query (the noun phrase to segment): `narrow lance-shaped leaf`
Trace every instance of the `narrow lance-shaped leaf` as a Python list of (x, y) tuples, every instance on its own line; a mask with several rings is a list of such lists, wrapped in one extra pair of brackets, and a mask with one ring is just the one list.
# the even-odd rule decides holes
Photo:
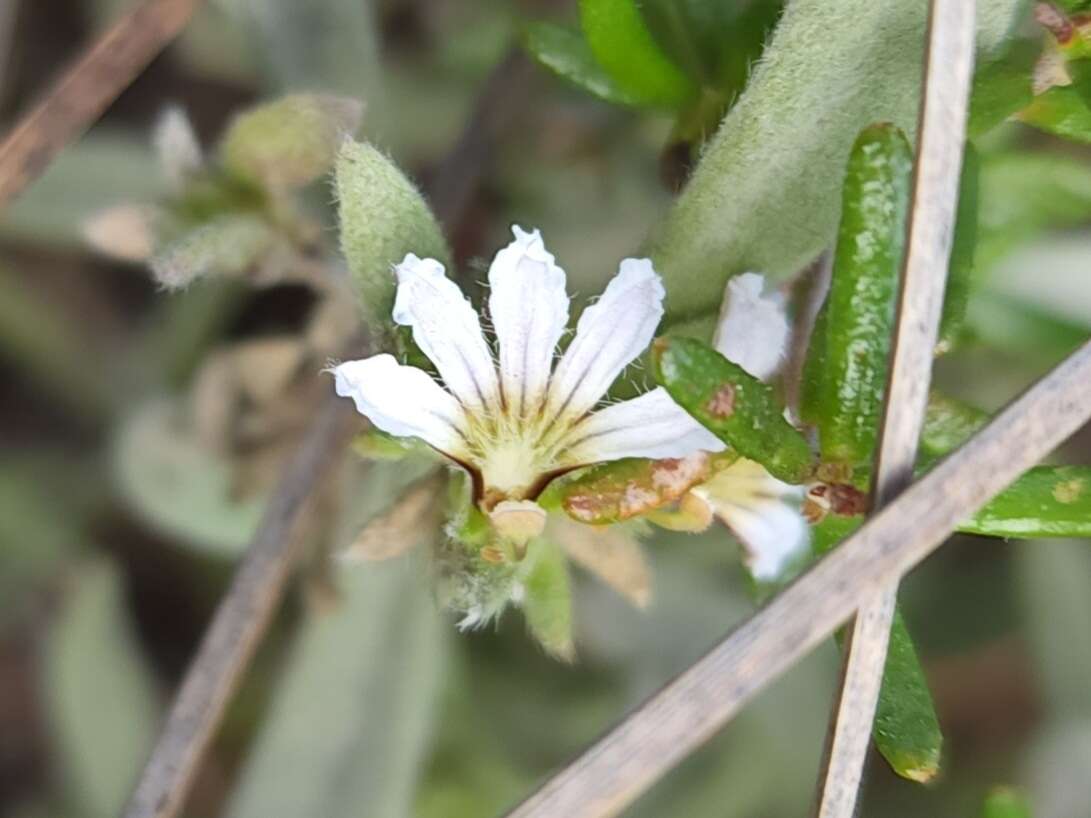
[(541, 22), (528, 25), (524, 32), (524, 47), (541, 64), (559, 76), (605, 101), (624, 106), (641, 106), (642, 98), (626, 91), (597, 63), (588, 43), (581, 34), (554, 24)]
[[(890, 640), (873, 728), (873, 738), (879, 751), (898, 775), (919, 782), (930, 781), (939, 770), (943, 739), (933, 700), (915, 648), (900, 611), (896, 610), (891, 629)], [(831, 515), (814, 527), (814, 546), (817, 554), (824, 554), (857, 529), (864, 522), (862, 517), (843, 517)], [(843, 634), (838, 632), (838, 643), (843, 643)]]
[(788, 483), (803, 483), (813, 470), (813, 454), (804, 436), (784, 419), (782, 406), (776, 398), (772, 387), (762, 382), (703, 343), (689, 338), (660, 338), (653, 346), (653, 369), (656, 380), (667, 389), (673, 399), (701, 423), (741, 455), (760, 463), (774, 476)]
[(1029, 470), (967, 520), (958, 526), (958, 531), (1000, 537), (1031, 538), (1060, 537), (1091, 537), (1091, 466), (1039, 466)]
[(682, 106), (696, 95), (696, 86), (663, 52), (648, 29), (634, 0), (581, 0), (580, 5), (582, 28), (595, 58), (621, 89), (646, 104), (674, 109)]
[(913, 159), (911, 149), (903, 134), (891, 124), (877, 124), (862, 131), (849, 157), (842, 197), (842, 212), (829, 295), (824, 368), (817, 415), (822, 459), (853, 464), (870, 462), (875, 447), (886, 382), (899, 273), (903, 258)]
[(955, 225), (940, 326), (939, 341), (941, 349), (948, 349), (958, 342), (962, 333), (971, 287), (974, 279), (977, 236), (980, 163), (977, 152), (971, 143), (967, 143), (964, 152)]
[(827, 362), (827, 340), (829, 307), (827, 298), (817, 313), (808, 344), (807, 352), (803, 367), (799, 398), (800, 404), (799, 409), (801, 419), (808, 424), (818, 425), (824, 378)]
[(449, 263), (450, 253), (437, 221), (420, 193), (392, 161), (371, 145), (347, 140), (342, 147), (336, 163), (335, 178), (340, 217), (341, 247), (349, 266), (355, 290), (364, 318), (378, 327), (390, 325), (396, 283), (392, 268), (411, 252), (421, 257), (433, 257), (445, 264)]

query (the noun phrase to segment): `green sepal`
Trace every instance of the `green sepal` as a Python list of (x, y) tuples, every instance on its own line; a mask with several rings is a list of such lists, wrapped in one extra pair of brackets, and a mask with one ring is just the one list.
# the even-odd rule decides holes
[(644, 104), (674, 110), (681, 108), (696, 95), (697, 85), (679, 69), (662, 50), (647, 27), (636, 3), (632, 0), (580, 0), (581, 25), (590, 49), (599, 65), (610, 75), (618, 87)]
[[(919, 658), (900, 611), (896, 609), (892, 624), (888, 652), (872, 732), (876, 746), (893, 770), (902, 777), (922, 783), (931, 780), (939, 770), (943, 739), (933, 700)], [(862, 517), (841, 517), (830, 515), (813, 528), (813, 546), (817, 554), (826, 553), (859, 528), (864, 521)], [(838, 632), (837, 639), (840, 645), (843, 641), (843, 632)]]
[(1031, 469), (1018, 478), (1013, 484), (996, 496), (971, 517), (957, 526), (959, 531), (990, 536), (1018, 538), (1091, 537), (1091, 466), (1039, 466)]
[(813, 471), (814, 457), (805, 437), (784, 419), (783, 406), (777, 399), (773, 388), (757, 379), (710, 347), (696, 340), (687, 338), (660, 338), (653, 344), (652, 359), (654, 377), (685, 410), (740, 455), (760, 463), (774, 476), (788, 483), (799, 484), (805, 482)]
[(644, 104), (642, 98), (624, 90), (596, 61), (589, 45), (581, 34), (564, 27), (544, 22), (537, 22), (526, 25), (523, 35), (523, 45), (535, 60), (563, 79), (605, 101), (622, 106), (638, 107)]
[(911, 147), (902, 132), (890, 124), (877, 124), (862, 130), (851, 152), (842, 193), (842, 211), (829, 294), (824, 373), (817, 414), (822, 460), (855, 464), (870, 462), (875, 448), (887, 376), (898, 281), (904, 250), (913, 161)]
[(977, 238), (980, 161), (976, 150), (971, 143), (966, 143), (963, 158), (955, 225), (939, 333), (939, 344), (942, 351), (949, 350), (959, 341), (962, 335), (971, 288), (974, 278)]
[(553, 656), (568, 661), (574, 659), (574, 647), (572, 637), (572, 605), (570, 580), (564, 553), (558, 546), (538, 538), (530, 544), (526, 558), (531, 565), (522, 583), (523, 593), (521, 605), (528, 628), (536, 640)]

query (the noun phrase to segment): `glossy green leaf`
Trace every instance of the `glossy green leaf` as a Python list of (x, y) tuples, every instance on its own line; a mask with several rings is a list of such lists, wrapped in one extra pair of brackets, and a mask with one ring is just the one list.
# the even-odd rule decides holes
[(1022, 538), (1067, 537), (1091, 537), (1091, 466), (1038, 466), (1025, 473), (1010, 486), (991, 500), (968, 520), (957, 526), (960, 531), (992, 536)]
[(873, 125), (862, 132), (850, 154), (842, 197), (842, 215), (833, 264), (826, 324), (825, 359), (817, 416), (822, 457), (827, 461), (857, 464), (872, 461), (886, 382), (900, 268), (903, 259), (913, 160), (912, 151), (903, 134), (892, 125)]
[(122, 577), (110, 563), (103, 561), (84, 565), (71, 576), (74, 584), (48, 634), (45, 649), (45, 704), (71, 809), (64, 813), (92, 818), (111, 818), (119, 814), (151, 745), (157, 725), (157, 707), (153, 678), (144, 664), (126, 608)]
[[(876, 3), (871, 0), (795, 0), (788, 4), (746, 88), (702, 153), (701, 161), (647, 249), (668, 289), (666, 326), (709, 312), (719, 304), (726, 279), (747, 270), (759, 270), (775, 280), (795, 275), (829, 245), (837, 224), (845, 158), (860, 130), (874, 122), (888, 121), (912, 135), (916, 126), (927, 4), (915, 3)], [(978, 5), (978, 46), (986, 54), (997, 49), (1026, 10), (1023, 0), (983, 0)]]
[(653, 344), (653, 369), (656, 380), (667, 389), (673, 399), (701, 423), (742, 456), (759, 462), (773, 475), (789, 483), (803, 483), (811, 473), (815, 459), (804, 436), (783, 418), (783, 409), (772, 387), (763, 383), (700, 341), (684, 338), (663, 338)]
[[(942, 750), (943, 738), (931, 693), (918, 656), (900, 610), (896, 610), (892, 625), (889, 646), (873, 729), (873, 738), (879, 751), (898, 775), (919, 782), (930, 781), (939, 772)], [(817, 554), (825, 554), (862, 525), (863, 517), (842, 517), (830, 515), (813, 528), (813, 544)], [(837, 641), (843, 641), (840, 632)]]
[(995, 787), (986, 797), (980, 818), (1033, 818), (1029, 803), (1023, 794), (1009, 787)]
[(566, 559), (562, 550), (554, 544), (541, 540), (535, 540), (530, 546), (526, 559), (533, 562), (522, 583), (523, 593), (521, 604), (528, 628), (533, 636), (551, 655), (564, 660), (572, 660), (575, 654), (572, 638), (572, 594)]
[(596, 61), (589, 45), (580, 33), (554, 24), (541, 22), (530, 24), (525, 28), (523, 42), (526, 49), (538, 62), (559, 76), (588, 92), (610, 103), (627, 106), (640, 106), (643, 102), (642, 98), (624, 90), (613, 79)]
[(827, 350), (829, 303), (828, 298), (823, 303), (816, 315), (805, 357), (800, 387), (799, 408), (801, 420), (813, 426), (817, 425), (819, 421), (825, 371), (827, 366)]
[(365, 320), (379, 327), (390, 326), (396, 282), (392, 270), (410, 251), (421, 258), (430, 257), (449, 265), (450, 253), (440, 227), (426, 202), (414, 185), (391, 160), (369, 144), (346, 140), (337, 159), (335, 174), (336, 191), (339, 204), (341, 247), (349, 266), (355, 291)]
[(940, 349), (949, 349), (959, 341), (962, 333), (974, 275), (974, 265), (977, 240), (980, 162), (977, 151), (971, 143), (965, 145), (959, 190), (959, 197), (939, 334)]
[(648, 29), (634, 0), (580, 0), (581, 24), (585, 37), (596, 60), (611, 77), (619, 88), (646, 104), (673, 109), (681, 107), (696, 95), (696, 86), (663, 52)]
[(971, 138), (982, 135), (1030, 104), (1033, 98), (1032, 87), (1034, 69), (1042, 50), (1040, 41), (1030, 38), (1016, 38), (995, 54), (985, 56), (975, 68), (969, 114), (968, 133)]

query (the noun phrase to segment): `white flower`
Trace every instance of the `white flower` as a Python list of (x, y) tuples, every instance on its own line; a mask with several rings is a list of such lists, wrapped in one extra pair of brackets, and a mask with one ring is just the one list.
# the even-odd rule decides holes
[[(737, 536), (745, 551), (745, 562), (755, 579), (766, 582), (778, 579), (799, 560), (809, 546), (810, 530), (800, 510), (805, 488), (784, 483), (768, 473), (763, 466), (751, 460), (741, 459), (690, 491)], [(714, 343), (720, 353), (758, 378), (766, 380), (776, 374), (784, 357), (789, 335), (789, 326), (780, 294), (763, 295), (764, 279), (760, 274), (746, 273), (729, 280)]]
[(594, 410), (615, 379), (649, 345), (663, 312), (664, 288), (649, 259), (625, 259), (599, 300), (580, 315), (574, 338), (554, 368), (554, 353), (567, 325), (569, 309), (565, 274), (546, 250), (538, 230), (528, 233), (514, 226), (515, 240), (497, 254), (489, 269), (489, 313), (495, 330), (498, 359), (482, 331), (478, 315), (438, 261), (408, 255), (396, 268), (398, 288), (392, 317), (398, 324), (411, 327), (416, 344), (433, 361), (446, 389), (423, 370), (402, 365), (389, 353), (344, 363), (334, 369), (337, 395), (350, 397), (375, 426), (393, 435), (418, 437), (472, 473), (478, 502), (485, 511), (511, 511), (526, 528), (528, 507), (518, 501), (534, 500), (550, 480), (567, 471), (593, 463), (628, 457), (664, 458), (684, 456), (698, 450), (719, 451), (725, 447), (658, 387), (634, 399)]

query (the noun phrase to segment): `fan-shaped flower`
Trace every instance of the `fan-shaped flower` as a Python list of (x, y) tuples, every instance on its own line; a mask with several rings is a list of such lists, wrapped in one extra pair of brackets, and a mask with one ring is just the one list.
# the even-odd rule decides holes
[(658, 388), (627, 401), (596, 408), (618, 375), (648, 347), (663, 312), (664, 288), (649, 259), (625, 259), (599, 300), (582, 312), (573, 339), (554, 368), (554, 356), (570, 316), (565, 274), (545, 248), (539, 233), (513, 228), (515, 240), (497, 254), (489, 269), (488, 311), (496, 334), (496, 354), (482, 331), (477, 313), (438, 261), (409, 254), (395, 269), (399, 285), (392, 317), (398, 324), (410, 327), (416, 344), (436, 367), (443, 385), (422, 369), (403, 365), (387, 353), (335, 366), (336, 394), (353, 398), (357, 409), (382, 430), (393, 435), (417, 437), (471, 472), (478, 505), (521, 539), (534, 534), (544, 522), (544, 514), (532, 502), (555, 476), (585, 465), (627, 457), (678, 458), (698, 450), (719, 451), (724, 445)]

